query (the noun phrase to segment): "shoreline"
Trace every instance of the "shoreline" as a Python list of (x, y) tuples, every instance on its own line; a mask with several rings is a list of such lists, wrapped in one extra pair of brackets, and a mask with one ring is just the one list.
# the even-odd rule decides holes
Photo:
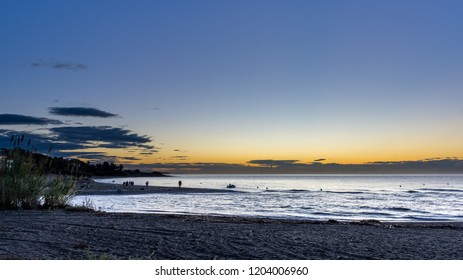
[(0, 259), (178, 259), (322, 259), (326, 260), (349, 259), (463, 259), (463, 222), (391, 222), (365, 222), (304, 221), (287, 219), (251, 218), (231, 216), (189, 215), (129, 213), (49, 211), (18, 210), (20, 211), (0, 211)]
[[(134, 196), (138, 195), (163, 194), (173, 195), (192, 194), (244, 194), (248, 192), (242, 190), (222, 188), (222, 189), (213, 188), (193, 187), (151, 186), (136, 185), (130, 186), (126, 186), (121, 184), (105, 182), (97, 182), (92, 179), (83, 179), (76, 181), (76, 186), (74, 196), (86, 200), (88, 195), (90, 202), (93, 196)], [(358, 221), (363, 219), (364, 221), (369, 220), (374, 222), (381, 221), (384, 223), (422, 223), (426, 224), (439, 223), (456, 223), (463, 222), (462, 218), (456, 219), (405, 219), (401, 220), (396, 218), (372, 217), (357, 218), (353, 217), (348, 218), (324, 216), (318, 219), (302, 216), (300, 217), (288, 215), (284, 216), (274, 216), (260, 215), (257, 213), (254, 215), (244, 215), (230, 214), (230, 216), (235, 216), (243, 218), (270, 219), (281, 220), (292, 219), (298, 221), (313, 221), (317, 222), (330, 219), (337, 222), (346, 223)], [(187, 213), (183, 211), (178, 212), (150, 211), (127, 211), (126, 213), (168, 214), (179, 215)], [(212, 211), (207, 215), (214, 216), (219, 216), (223, 214), (216, 213)], [(190, 215), (202, 215), (206, 212), (194, 212)], [(125, 213), (123, 208), (118, 211), (109, 213)], [(72, 204), (78, 207), (79, 204)]]
[(126, 186), (120, 185), (122, 184), (96, 182), (94, 179), (86, 180), (81, 180), (77, 181), (76, 186), (76, 195), (80, 196), (95, 195), (135, 195), (140, 194), (171, 193), (215, 193), (238, 192), (243, 192), (241, 191), (234, 190), (223, 188), (225, 189), (210, 189), (206, 188), (186, 187), (178, 187), (156, 186), (144, 186), (140, 185)]

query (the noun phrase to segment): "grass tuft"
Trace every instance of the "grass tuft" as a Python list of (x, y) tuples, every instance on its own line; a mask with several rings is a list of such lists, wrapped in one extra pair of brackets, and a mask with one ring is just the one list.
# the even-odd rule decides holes
[(0, 158), (0, 209), (49, 209), (64, 208), (68, 203), (74, 194), (75, 184), (75, 179), (71, 176), (58, 176), (51, 178), (45, 173), (48, 162), (44, 161), (36, 160), (32, 151), (22, 149), (18, 146), (24, 141), (24, 136), (15, 138), (14, 136), (10, 139), (13, 144), (13, 148), (8, 150), (4, 150)]
[(82, 205), (68, 205), (63, 208), (67, 211), (76, 212), (96, 212), (95, 207), (93, 203), (90, 199), (84, 199), (86, 200), (82, 202)]

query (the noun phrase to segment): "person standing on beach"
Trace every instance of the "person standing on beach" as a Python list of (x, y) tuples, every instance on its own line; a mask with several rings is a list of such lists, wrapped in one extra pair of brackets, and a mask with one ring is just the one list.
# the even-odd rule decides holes
[(178, 181), (178, 183), (179, 189), (181, 187), (182, 183), (182, 181)]

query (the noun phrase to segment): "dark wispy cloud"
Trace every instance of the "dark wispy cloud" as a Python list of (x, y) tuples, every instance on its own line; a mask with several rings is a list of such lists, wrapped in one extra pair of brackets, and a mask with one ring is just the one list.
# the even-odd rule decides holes
[(272, 168), (286, 166), (290, 165), (291, 166), (295, 165), (300, 161), (296, 160), (274, 160), (268, 159), (266, 160), (252, 160), (247, 162), (250, 164), (251, 164), (263, 167), (270, 167)]
[[(48, 153), (51, 146), (52, 152), (48, 154), (53, 156), (78, 158), (87, 160), (106, 161), (130, 160), (127, 158), (120, 158), (110, 155), (110, 151), (106, 152), (84, 151), (91, 148), (126, 149), (134, 150), (139, 153), (154, 153), (158, 151), (150, 144), (151, 140), (149, 136), (140, 135), (129, 130), (116, 127), (104, 126), (66, 126), (62, 127), (54, 127), (40, 132), (42, 133), (34, 132), (14, 131), (5, 129), (0, 129), (0, 148), (8, 148), (12, 147), (11, 138), (13, 136), (19, 137), (23, 136), (27, 139), (26, 143), (31, 139), (31, 145), (23, 148), (32, 149), (42, 153)], [(129, 159), (134, 160), (139, 158), (133, 157)]]
[(88, 159), (98, 159), (103, 158), (107, 156), (104, 152), (93, 152), (73, 151), (60, 151), (59, 154), (59, 156), (66, 157), (81, 158)]
[(40, 134), (32, 132), (20, 131), (2, 130), (0, 133), (0, 148), (10, 148), (12, 145), (10, 141), (12, 136), (19, 137), (23, 136), (26, 141), (22, 144), (24, 145), (31, 140), (31, 145), (28, 147), (22, 147), (25, 148), (32, 149), (37, 151), (43, 153), (47, 152), (51, 147), (55, 155), (63, 156), (59, 151), (78, 150), (87, 148), (87, 146), (77, 142), (67, 142), (57, 139), (55, 135), (47, 134)]
[(188, 156), (180, 155), (178, 156), (174, 156), (171, 158), (175, 159), (180, 160), (185, 160), (189, 158)]
[(179, 162), (175, 163), (166, 163), (144, 164), (132, 165), (134, 167), (149, 171), (156, 170), (172, 173), (209, 174), (425, 174), (434, 173), (438, 174), (453, 173), (463, 174), (463, 159), (458, 159), (454, 158), (450, 159), (446, 159), (425, 160), (398, 162), (380, 162), (360, 164), (337, 164), (335, 163), (323, 164), (319, 162), (311, 163), (303, 163), (293, 160), (253, 160), (249, 162), (261, 163), (261, 165), (250, 165), (219, 163), (183, 163)]
[(151, 143), (151, 138), (145, 135), (136, 134), (129, 130), (116, 127), (104, 126), (70, 126), (66, 127), (59, 127), (51, 128), (50, 130), (59, 140), (67, 142), (76, 142), (92, 147), (109, 148), (113, 149), (120, 148), (129, 148), (134, 147), (146, 149), (151, 149), (155, 148), (147, 143)]
[(127, 161), (137, 161), (141, 159), (137, 157), (120, 157), (117, 159)]
[(322, 158), (314, 160), (314, 162), (319, 162), (326, 161), (326, 159), (325, 158)]
[(90, 152), (72, 151), (68, 151), (64, 152), (61, 151), (57, 152), (51, 152), (56, 156), (68, 158), (74, 158), (86, 161), (105, 162), (103, 161), (112, 162), (118, 162), (118, 157), (106, 154), (107, 153), (101, 152)]
[(195, 163), (164, 163), (142, 164), (125, 165), (126, 167), (131, 168), (136, 168), (147, 171), (160, 171), (164, 172), (173, 173), (210, 174), (223, 174), (232, 173), (236, 174), (255, 173), (254, 171), (258, 169), (247, 166), (238, 164), (216, 163), (204, 163), (199, 162)]
[(81, 107), (53, 107), (49, 108), (49, 113), (56, 115), (68, 116), (89, 117), (95, 117), (104, 118), (117, 117), (118, 115), (103, 111), (95, 108)]
[(90, 66), (83, 64), (79, 63), (67, 62), (49, 62), (37, 61), (39, 62), (34, 62), (29, 64), (30, 67), (35, 68), (39, 68), (44, 67), (61, 70), (83, 70), (88, 68)]
[(148, 150), (150, 151), (145, 151), (139, 153), (142, 155), (152, 155), (159, 152), (158, 150)]
[(58, 125), (63, 123), (61, 121), (44, 118), (24, 115), (12, 114), (0, 114), (0, 125)]

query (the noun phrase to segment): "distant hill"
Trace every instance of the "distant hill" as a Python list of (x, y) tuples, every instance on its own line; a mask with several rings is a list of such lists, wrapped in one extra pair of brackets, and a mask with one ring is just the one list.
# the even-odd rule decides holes
[(77, 159), (69, 159), (61, 157), (52, 157), (38, 153), (25, 150), (21, 148), (8, 149), (2, 148), (0, 152), (2, 156), (7, 156), (14, 151), (26, 154), (31, 154), (34, 160), (43, 173), (52, 174), (73, 175), (78, 177), (83, 176), (89, 177), (96, 176), (139, 177), (147, 176), (156, 177), (166, 176), (164, 173), (155, 171), (151, 172), (143, 172), (137, 169), (135, 170), (125, 170), (122, 164), (117, 165), (113, 163), (106, 162), (93, 164), (89, 162), (84, 162)]

